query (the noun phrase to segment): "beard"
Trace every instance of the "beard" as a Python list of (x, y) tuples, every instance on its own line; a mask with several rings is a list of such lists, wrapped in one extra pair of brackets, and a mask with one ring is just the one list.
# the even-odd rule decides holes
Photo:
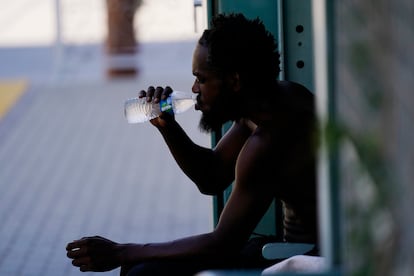
[(222, 128), (220, 127), (227, 121), (224, 121), (218, 117), (213, 113), (210, 110), (210, 112), (202, 114), (199, 124), (199, 128), (202, 132), (209, 133), (213, 132), (214, 131), (218, 131)]
[(241, 118), (241, 109), (240, 111), (241, 104), (240, 99), (234, 97), (231, 93), (226, 93), (223, 89), (219, 95), (211, 106), (210, 110), (203, 112), (199, 123), (199, 127), (201, 131), (208, 133), (221, 130), (222, 125), (227, 122), (237, 120)]

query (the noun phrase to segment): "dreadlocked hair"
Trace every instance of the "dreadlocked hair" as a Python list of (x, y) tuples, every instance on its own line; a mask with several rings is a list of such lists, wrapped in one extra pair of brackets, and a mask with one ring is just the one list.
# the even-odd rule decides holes
[(205, 30), (199, 41), (199, 44), (208, 48), (208, 52), (207, 63), (212, 69), (222, 73), (231, 73), (238, 72), (242, 85), (246, 87), (254, 87), (260, 85), (266, 85), (276, 80), (280, 70), (280, 57), (274, 37), (265, 27), (262, 21), (258, 18), (250, 20), (243, 15), (238, 13), (233, 13), (229, 14), (220, 14), (212, 19), (210, 29)]

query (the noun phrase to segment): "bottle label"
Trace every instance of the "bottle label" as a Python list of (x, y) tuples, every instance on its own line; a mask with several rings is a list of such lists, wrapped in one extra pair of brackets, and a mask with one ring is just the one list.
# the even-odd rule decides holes
[(160, 108), (161, 112), (165, 112), (170, 114), (172, 115), (174, 114), (172, 106), (172, 99), (173, 98), (169, 97), (164, 100), (161, 100), (159, 104), (160, 104)]

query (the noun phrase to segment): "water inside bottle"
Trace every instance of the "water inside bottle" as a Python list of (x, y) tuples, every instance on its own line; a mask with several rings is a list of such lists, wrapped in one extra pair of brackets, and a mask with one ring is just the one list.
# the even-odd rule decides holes
[(195, 100), (193, 99), (179, 99), (181, 100), (173, 101), (173, 109), (175, 114), (178, 114), (183, 112), (187, 110), (192, 107), (195, 103)]
[(156, 110), (156, 104), (155, 107), (150, 103), (146, 102), (145, 98), (140, 99), (134, 98), (131, 99), (128, 99), (125, 103), (124, 113), (125, 117), (129, 123), (133, 124), (134, 123), (141, 123), (152, 119), (157, 117), (159, 114), (159, 110), (160, 109)]
[[(124, 108), (124, 115), (128, 122), (132, 124), (145, 122), (149, 120), (153, 119), (157, 117), (161, 114), (160, 104), (156, 104), (147, 102), (145, 98), (134, 98), (126, 100)], [(196, 100), (196, 95), (191, 93), (186, 92), (174, 91), (169, 101), (172, 106), (173, 113), (176, 114), (182, 113), (190, 108), (195, 104)]]

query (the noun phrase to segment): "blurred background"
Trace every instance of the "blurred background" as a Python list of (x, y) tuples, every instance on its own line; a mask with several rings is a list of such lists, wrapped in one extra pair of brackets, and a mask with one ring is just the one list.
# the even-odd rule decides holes
[[(91, 235), (101, 235), (118, 242), (141, 242), (162, 241), (212, 230), (212, 198), (201, 195), (176, 165), (161, 137), (149, 123), (129, 125), (123, 117), (123, 104), (126, 99), (137, 96), (138, 91), (152, 85), (169, 85), (177, 90), (190, 91), (193, 80), (191, 69), (192, 52), (198, 37), (206, 26), (205, 3), (191, 0), (158, 0), (124, 1), (126, 6), (119, 5), (123, 1), (103, 0), (14, 0), (1, 3), (0, 14), (0, 237), (0, 275), (81, 275), (66, 256), (65, 245), (72, 240)], [(210, 147), (210, 137), (198, 130), (199, 113), (191, 110), (176, 117), (196, 143)], [(116, 36), (118, 29), (123, 29), (126, 36)], [(119, 275), (116, 270), (99, 275)], [(129, 16), (120, 16), (125, 11)]]
[[(169, 85), (178, 90), (189, 91), (192, 83), (191, 66), (192, 52), (197, 39), (207, 24), (207, 17), (222, 12), (241, 11), (250, 17), (260, 16), (280, 41), (282, 77), (305, 84), (316, 94), (330, 155), (326, 157), (326, 167), (321, 166), (319, 178), (320, 190), (325, 208), (321, 212), (324, 246), (330, 265), (325, 275), (391, 275), (412, 276), (414, 269), (413, 201), (414, 128), (411, 123), (413, 117), (414, 58), (410, 51), (414, 41), (414, 5), (412, 0), (379, 1), (375, 0), (348, 1), (258, 0), (245, 1), (209, 0), (211, 10), (206, 11), (206, 0), (15, 0), (1, 3), (0, 14), (0, 226), (0, 275), (81, 275), (66, 258), (65, 245), (71, 240), (90, 235), (101, 235), (119, 242), (162, 241), (211, 230), (217, 218), (217, 203), (199, 193), (190, 181), (181, 173), (156, 130), (149, 124), (128, 125), (123, 116), (123, 102), (150, 85)], [(195, 142), (207, 146), (215, 142), (198, 130), (199, 113), (189, 111), (176, 117)], [(118, 275), (117, 270), (100, 275)], [(275, 223), (274, 215), (268, 222)]]

